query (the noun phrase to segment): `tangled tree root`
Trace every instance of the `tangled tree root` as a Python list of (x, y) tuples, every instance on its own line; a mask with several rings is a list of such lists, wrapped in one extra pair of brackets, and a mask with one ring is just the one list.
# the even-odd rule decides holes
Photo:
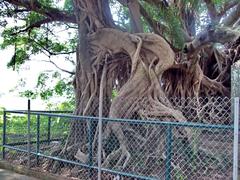
[[(90, 115), (97, 115), (98, 109), (98, 105), (103, 102), (107, 104), (107, 111), (103, 110), (103, 115), (111, 118), (140, 119), (162, 121), (186, 122), (187, 121), (183, 114), (178, 110), (174, 109), (164, 92), (162, 82), (163, 73), (174, 65), (174, 53), (165, 40), (158, 35), (145, 33), (131, 34), (112, 29), (103, 28), (88, 36), (90, 54), (93, 73), (87, 75), (83, 70), (77, 75), (82, 77), (82, 81), (76, 82), (76, 86), (80, 86), (80, 82), (86, 85), (75, 89), (81, 89), (81, 96), (79, 96), (77, 114)], [(159, 161), (166, 161), (166, 155), (164, 147), (166, 136), (166, 128), (160, 127), (155, 127), (145, 124), (134, 125), (130, 123), (108, 122), (104, 127), (103, 140), (111, 139), (114, 135), (116, 139), (116, 143), (110, 151), (104, 147), (102, 149), (103, 163), (103, 167), (114, 168), (131, 171), (139, 169), (138, 161), (145, 157), (143, 164), (147, 169), (153, 169), (149, 174), (156, 175), (159, 169), (155, 172), (153, 166), (157, 166), (155, 163)], [(71, 135), (60, 155), (84, 162), (86, 161), (87, 153), (86, 149), (87, 139), (83, 139), (81, 144), (77, 143), (74, 135)], [(173, 131), (174, 138), (181, 139), (181, 146), (186, 149), (190, 150), (195, 149), (191, 142), (193, 134), (189, 128), (180, 128)], [(203, 74), (199, 71), (198, 75), (193, 73), (194, 87), (190, 89), (197, 97), (200, 88), (200, 84), (204, 79)], [(72, 133), (78, 134), (80, 130), (84, 138), (86, 135), (85, 130), (88, 125), (85, 121), (80, 128), (76, 128)], [(96, 156), (97, 126), (94, 130), (95, 136), (93, 146), (94, 155)], [(119, 90), (117, 97), (112, 100), (112, 92), (114, 88)], [(99, 94), (98, 90), (101, 85), (104, 99), (98, 99)], [(178, 162), (172, 162), (173, 169), (179, 170)], [(106, 74), (104, 78), (100, 78), (104, 73), (104, 67), (106, 67)], [(56, 171), (60, 166), (55, 164), (53, 170)], [(141, 151), (145, 153), (140, 157), (135, 154), (141, 154)], [(178, 157), (179, 162), (186, 157)], [(216, 83), (213, 87), (218, 88)], [(155, 160), (151, 161), (152, 156)], [(67, 148), (68, 145), (73, 148)], [(82, 68), (80, 64), (78, 68)], [(75, 93), (80, 94), (80, 92)]]

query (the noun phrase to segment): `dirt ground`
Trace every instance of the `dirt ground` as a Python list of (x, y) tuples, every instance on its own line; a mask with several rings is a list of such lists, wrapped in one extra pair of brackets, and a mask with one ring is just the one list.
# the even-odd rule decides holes
[(38, 180), (38, 179), (31, 177), (30, 177), (23, 175), (10, 171), (4, 169), (0, 169), (0, 180)]

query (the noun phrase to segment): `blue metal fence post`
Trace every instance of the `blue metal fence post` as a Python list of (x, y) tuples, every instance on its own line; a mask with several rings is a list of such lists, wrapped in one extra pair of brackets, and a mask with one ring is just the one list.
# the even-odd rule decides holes
[[(89, 153), (88, 160), (88, 165), (91, 166), (92, 166), (93, 162), (93, 154), (92, 150), (93, 152), (93, 146), (92, 148), (93, 144), (93, 134), (92, 127), (92, 123), (91, 119), (88, 123), (88, 139), (89, 145), (88, 149)], [(89, 178), (91, 179), (93, 174), (91, 173), (93, 173), (91, 167), (89, 170)]]
[(171, 180), (171, 169), (172, 171), (171, 167), (172, 151), (172, 142), (173, 140), (172, 127), (170, 126), (167, 127), (166, 138), (166, 172), (165, 179), (167, 180)]
[(30, 105), (31, 107), (30, 100), (29, 98), (28, 101), (28, 111), (27, 118), (28, 116), (27, 120), (28, 118), (27, 125), (27, 130), (28, 132), (27, 137), (28, 141), (27, 146), (28, 157), (28, 161), (27, 164), (29, 169), (31, 165), (30, 163), (32, 162), (30, 162), (31, 158), (30, 160), (31, 150), (31, 143), (30, 145), (31, 141), (31, 133), (30, 126), (31, 120), (31, 116), (30, 112), (31, 114), (30, 109), (31, 109)]
[(6, 119), (7, 121), (6, 111), (4, 111), (3, 114), (3, 135), (2, 139), (3, 137), (2, 144), (3, 144), (2, 149), (2, 159), (5, 159), (5, 151), (6, 137)]
[(239, 150), (238, 152), (239, 140), (239, 97), (235, 97), (234, 100), (234, 130), (233, 147), (233, 180), (238, 180), (238, 160), (239, 162), (238, 156)]
[(51, 136), (51, 117), (48, 117), (48, 135), (47, 133), (48, 138), (47, 136), (48, 140), (47, 138), (48, 144), (50, 144)]
[(38, 155), (40, 147), (40, 116), (38, 113), (37, 118), (37, 135), (36, 139), (37, 143), (36, 141), (37, 145), (36, 149), (37, 157), (37, 165), (39, 162), (39, 156)]

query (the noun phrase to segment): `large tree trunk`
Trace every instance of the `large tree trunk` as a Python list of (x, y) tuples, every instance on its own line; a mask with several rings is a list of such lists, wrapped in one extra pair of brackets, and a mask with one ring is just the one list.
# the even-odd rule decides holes
[[(169, 95), (181, 97), (198, 97), (203, 94), (208, 94), (212, 90), (222, 95), (228, 95), (229, 91), (220, 83), (205, 76), (202, 69), (205, 65), (200, 65), (200, 59), (194, 53), (189, 55), (186, 63), (182, 63), (183, 57), (177, 65), (175, 58), (175, 54), (169, 45), (163, 38), (158, 35), (149, 33), (130, 33), (121, 31), (114, 25), (109, 8), (108, 1), (104, 0), (96, 2), (93, 0), (74, 0), (75, 11), (79, 32), (79, 40), (77, 54), (77, 59), (76, 74), (74, 83), (76, 98), (76, 110), (74, 114), (88, 116), (97, 116), (99, 109), (99, 92), (101, 87), (103, 91), (103, 99), (100, 99), (104, 104), (103, 116), (113, 118), (152, 119), (166, 121), (187, 121), (181, 112), (173, 108), (172, 104), (168, 99)], [(104, 140), (110, 139), (114, 136), (117, 140), (116, 146), (111, 150), (103, 148), (104, 155), (103, 162), (103, 166), (108, 167), (135, 168), (138, 157), (134, 157), (133, 154), (138, 152), (144, 151), (147, 160), (153, 152), (162, 160), (166, 159), (161, 147), (164, 141), (157, 132), (163, 133), (161, 137), (164, 137), (165, 128), (155, 127), (148, 129), (148, 133), (142, 134), (146, 127), (140, 126), (137, 128), (129, 124), (115, 123), (107, 123), (104, 127)], [(87, 136), (86, 131), (90, 124), (88, 121), (76, 121), (71, 124), (71, 131), (61, 155), (66, 155), (84, 161), (83, 157), (87, 156)], [(183, 128), (173, 134), (183, 139), (186, 147), (191, 147), (190, 141), (192, 134), (188, 128)], [(143, 30), (139, 25), (139, 13), (131, 13), (132, 17), (133, 31), (138, 32)], [(140, 140), (140, 149), (132, 149), (131, 144), (137, 136)], [(193, 35), (192, 25), (185, 24), (189, 34)], [(198, 48), (194, 46), (200, 44), (193, 41), (187, 48)], [(112, 93), (113, 90), (118, 90), (118, 95), (113, 100)], [(94, 127), (95, 139), (97, 136), (97, 123)], [(214, 58), (219, 62), (216, 51)], [(131, 6), (135, 10), (139, 6)], [(220, 74), (216, 78), (224, 78)], [(107, 73), (102, 73), (104, 68)], [(225, 66), (226, 72), (229, 66)], [(149, 145), (155, 148), (148, 148)], [(55, 170), (60, 166), (56, 165)], [(175, 73), (178, 73), (178, 78)]]
[[(85, 17), (82, 19), (78, 18), (80, 39), (77, 54), (77, 61), (76, 74), (74, 83), (76, 96), (76, 114), (88, 116), (97, 116), (99, 104), (99, 95), (100, 85), (103, 89), (104, 98), (102, 99), (105, 108), (103, 112), (103, 116), (114, 118), (156, 119), (176, 121), (187, 121), (180, 111), (174, 110), (171, 104), (166, 97), (161, 85), (163, 72), (170, 68), (174, 63), (174, 53), (167, 42), (158, 35), (147, 33), (140, 33), (132, 34), (118, 30), (111, 25), (111, 17), (107, 17), (109, 9), (103, 2), (98, 4), (88, 0), (75, 0), (76, 17)], [(112, 123), (108, 123), (104, 129), (104, 139), (109, 139), (113, 135), (117, 138), (118, 144), (112, 151), (102, 149), (105, 154), (103, 166), (108, 167), (115, 167), (126, 168), (129, 164), (135, 169), (133, 158), (137, 163), (136, 157), (132, 157), (132, 153), (138, 151), (131, 148), (132, 137), (140, 137), (139, 131), (144, 131), (145, 127), (138, 127), (141, 129), (136, 129), (129, 124)], [(72, 158), (76, 158), (83, 161), (82, 155), (87, 156), (86, 148), (87, 140), (86, 130), (90, 123), (86, 121), (72, 122), (71, 131), (61, 155), (66, 155)], [(156, 146), (155, 150), (160, 159), (165, 159), (164, 152), (160, 151), (157, 147), (163, 143), (164, 139), (156, 136), (160, 136), (155, 132), (160, 132), (164, 133), (165, 130), (159, 127), (154, 127), (141, 137), (146, 140), (141, 142), (144, 151), (147, 158), (150, 154), (148, 146), (154, 137)], [(191, 135), (189, 129), (182, 129), (181, 132), (176, 132), (176, 136), (180, 136), (189, 139)], [(112, 92), (114, 88), (118, 90), (118, 96), (112, 100)], [(105, 73), (103, 73), (103, 67), (106, 68), (106, 77), (102, 77)], [(54, 171), (60, 166), (55, 164)], [(133, 132), (132, 136), (128, 135), (129, 131)], [(97, 130), (95, 129), (95, 137), (97, 137)], [(116, 163), (109, 163), (114, 160)], [(143, 150), (139, 147), (139, 151)]]

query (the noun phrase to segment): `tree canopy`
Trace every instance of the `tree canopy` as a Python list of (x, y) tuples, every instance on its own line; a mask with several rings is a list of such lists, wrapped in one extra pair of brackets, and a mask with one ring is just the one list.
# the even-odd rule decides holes
[[(106, 3), (111, 9), (111, 20), (110, 26), (118, 26), (119, 29), (132, 32), (153, 32), (162, 36), (178, 51), (182, 49), (184, 43), (192, 41), (196, 35), (209, 26), (214, 27), (228, 27), (237, 30), (239, 22), (239, 0), (232, 1), (224, 0), (205, 0), (201, 1), (193, 0), (167, 1), (150, 0), (140, 1), (131, 1), (121, 0), (119, 1), (113, 0)], [(1, 0), (1, 26), (6, 27), (2, 35), (5, 41), (1, 44), (1, 48), (5, 48), (10, 45), (15, 46), (16, 50), (11, 62), (9, 62), (9, 66), (19, 65), (29, 58), (30, 55), (42, 52), (49, 56), (55, 55), (72, 53), (76, 51), (77, 37), (77, 21), (74, 13), (74, 9), (72, 0), (58, 1), (54, 0), (44, 1), (33, 1)], [(60, 28), (63, 30), (68, 30), (70, 35), (64, 42), (57, 35), (56, 29)], [(13, 18), (15, 22), (8, 26), (6, 19)], [(217, 39), (222, 43), (226, 42), (226, 39)]]
[[(154, 0), (131, 1), (124, 0), (103, 1), (101, 6), (106, 23), (106, 27), (116, 28), (128, 32), (150, 32), (155, 33), (161, 36), (168, 42), (175, 53), (179, 54), (183, 50), (191, 54), (197, 54), (208, 45), (214, 43), (219, 43), (224, 45), (229, 42), (235, 42), (239, 35), (239, 24), (240, 6), (238, 0), (229, 1), (227, 0), (179, 0), (181, 1)], [(15, 0), (1, 0), (1, 26), (5, 27), (2, 36), (4, 40), (1, 44), (1, 48), (5, 48), (12, 45), (16, 50), (11, 60), (8, 64), (9, 67), (17, 68), (27, 60), (30, 60), (32, 55), (43, 53), (47, 56), (65, 55), (66, 60), (72, 61), (68, 59), (69, 55), (76, 52), (78, 34), (78, 20), (76, 16), (76, 5), (74, 11), (74, 2), (71, 0), (60, 1), (54, 0), (29, 1)], [(225, 58), (220, 51), (222, 46), (218, 46), (214, 45), (213, 51), (216, 60), (208, 60), (206, 63), (200, 62), (201, 66), (206, 66), (210, 63), (216, 64), (206, 69), (202, 68), (204, 77), (203, 86), (208, 86), (209, 82), (215, 85), (215, 91), (221, 89), (221, 94), (228, 95), (229, 85), (225, 84), (221, 87), (219, 81), (224, 82), (228, 80), (223, 79), (223, 70), (215, 66), (221, 64), (222, 68), (227, 65), (221, 62), (220, 58)], [(176, 96), (191, 95), (180, 90), (179, 94), (173, 92), (169, 89), (170, 96)], [(59, 31), (67, 31), (69, 35), (64, 38), (58, 36)], [(178, 63), (184, 61), (183, 58), (177, 58)], [(70, 75), (76, 73), (67, 71)], [(173, 82), (171, 82), (171, 89), (173, 89)], [(211, 81), (211, 79), (217, 79), (218, 81)], [(84, 18), (84, 14), (80, 17)], [(221, 73), (221, 77), (217, 76)]]

